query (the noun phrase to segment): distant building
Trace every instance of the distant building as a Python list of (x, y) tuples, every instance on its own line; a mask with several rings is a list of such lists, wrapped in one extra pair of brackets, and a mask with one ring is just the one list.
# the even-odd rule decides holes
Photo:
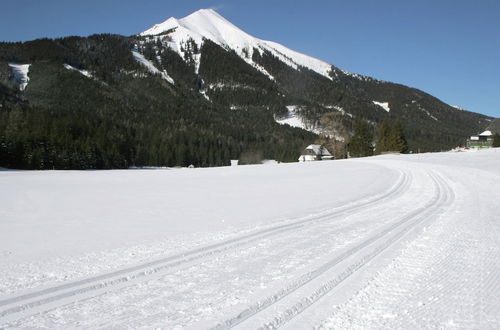
[(484, 148), (491, 148), (493, 144), (494, 134), (500, 134), (500, 117), (492, 121), (485, 131), (477, 135), (471, 136), (467, 139), (467, 144), (465, 145), (469, 148), (477, 148), (475, 149)]
[(333, 156), (324, 146), (316, 144), (312, 144), (307, 147), (304, 150), (299, 158), (299, 162), (311, 161), (322, 160), (329, 160), (334, 158)]
[(488, 148), (492, 147), (493, 141), (493, 135), (491, 131), (487, 130), (478, 135), (472, 136), (471, 135), (467, 141), (467, 147), (470, 148)]

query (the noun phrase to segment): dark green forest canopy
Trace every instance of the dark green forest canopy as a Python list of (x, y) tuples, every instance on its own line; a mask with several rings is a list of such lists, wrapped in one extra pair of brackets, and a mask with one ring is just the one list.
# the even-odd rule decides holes
[[(242, 151), (257, 150), (266, 157), (286, 161), (295, 161), (304, 146), (314, 141), (314, 134), (298, 129), (276, 124), (271, 113), (261, 108), (250, 108), (237, 111), (207, 101), (196, 90), (196, 77), (180, 64), (178, 72), (169, 70), (183, 86), (171, 86), (159, 77), (150, 74), (131, 57), (134, 39), (111, 35), (100, 35), (87, 38), (48, 39), (22, 44), (0, 44), (0, 60), (5, 70), (0, 88), (2, 107), (0, 113), (0, 166), (15, 168), (53, 169), (125, 168), (131, 166), (212, 166), (229, 165), (231, 159), (237, 159)], [(30, 63), (29, 86), (24, 93), (20, 93), (11, 81), (6, 62)], [(95, 80), (63, 67), (64, 63), (93, 72)], [(176, 53), (166, 53), (165, 57), (176, 57)], [(184, 62), (177, 58), (179, 64)]]
[[(267, 52), (253, 52), (253, 61), (265, 68), (275, 80), (252, 67), (234, 52), (207, 40), (199, 50), (194, 43), (188, 47), (185, 59), (164, 45), (161, 38), (127, 37), (109, 34), (55, 39), (43, 39), (22, 43), (0, 43), (0, 167), (35, 169), (69, 169), (124, 168), (132, 166), (212, 166), (229, 165), (231, 159), (238, 159), (242, 153), (258, 153), (264, 158), (295, 162), (303, 148), (317, 139), (317, 135), (298, 128), (276, 124), (275, 119), (288, 114), (287, 105), (301, 105), (300, 115), (312, 123), (320, 123), (323, 117), (334, 114), (348, 131), (353, 132), (355, 119), (367, 120), (373, 132), (385, 118), (392, 121), (399, 117), (410, 150), (430, 151), (448, 149), (462, 143), (465, 137), (482, 129), (488, 117), (465, 111), (458, 111), (427, 94), (405, 86), (368, 79), (357, 79), (333, 67), (331, 80), (305, 68), (293, 69)], [(22, 92), (14, 81), (9, 63), (30, 63), (28, 87)], [(137, 49), (160, 70), (165, 70), (176, 82), (172, 85), (137, 62), (132, 55), (132, 49)], [(389, 102), (392, 111), (388, 112), (373, 104), (373, 100)], [(93, 73), (90, 79), (75, 70), (65, 69), (64, 64)], [(200, 56), (199, 71), (195, 73), (194, 55)]]

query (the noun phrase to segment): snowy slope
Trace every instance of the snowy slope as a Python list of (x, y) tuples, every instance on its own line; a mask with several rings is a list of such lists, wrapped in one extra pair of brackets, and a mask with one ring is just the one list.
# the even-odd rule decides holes
[(28, 84), (29, 80), (28, 74), (30, 66), (30, 64), (29, 64), (8, 63), (9, 66), (12, 70), (14, 77), (14, 79), (19, 86), (20, 91), (24, 91)]
[(390, 107), (388, 102), (384, 102), (372, 101), (372, 103), (380, 107), (384, 110), (388, 112), (390, 112)]
[(72, 66), (68, 64), (63, 64), (64, 67), (68, 70), (72, 71), (76, 71), (85, 76), (88, 78), (92, 78), (92, 74), (87, 70), (79, 69)]
[(166, 71), (161, 71), (155, 67), (153, 63), (145, 58), (141, 53), (136, 50), (132, 50), (132, 55), (135, 60), (139, 63), (146, 67), (150, 73), (160, 75), (163, 79), (172, 84), (175, 84), (174, 80), (168, 75)]
[(176, 51), (184, 58), (183, 48), (185, 49), (189, 40), (193, 40), (200, 49), (204, 38), (210, 40), (227, 49), (234, 50), (242, 59), (273, 79), (273, 77), (257, 64), (252, 61), (252, 57), (254, 50), (259, 52), (268, 51), (288, 65), (296, 69), (302, 66), (314, 71), (330, 79), (330, 73), (332, 66), (325, 62), (289, 49), (284, 46), (274, 42), (261, 40), (250, 35), (240, 29), (227, 20), (212, 9), (201, 9), (182, 19), (170, 18), (162, 23), (154, 25), (153, 27), (141, 33), (142, 36), (156, 36), (164, 34), (168, 34), (172, 40), (168, 42), (169, 47)]
[(500, 207), (494, 201), (500, 198), (500, 148), (479, 152), (406, 155), (388, 155), (354, 160), (202, 169), (85, 171), (0, 171), (0, 328), (195, 328), (238, 329), (273, 328), (301, 329), (317, 327), (323, 329), (439, 329), (500, 329)]
[(287, 106), (288, 112), (287, 116), (284, 118), (276, 119), (276, 122), (283, 125), (286, 124), (293, 127), (301, 128), (308, 131), (312, 132), (316, 134), (321, 134), (321, 128), (316, 126), (309, 123), (300, 116), (297, 111), (300, 106), (294, 105)]

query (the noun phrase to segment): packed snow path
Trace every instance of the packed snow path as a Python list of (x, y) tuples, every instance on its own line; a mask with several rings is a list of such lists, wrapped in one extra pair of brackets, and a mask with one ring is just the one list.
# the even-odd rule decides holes
[[(199, 228), (172, 235), (171, 244), (159, 241), (137, 245), (118, 240), (113, 244), (124, 245), (107, 250), (99, 245), (101, 238), (113, 240), (113, 232), (94, 232), (96, 245), (71, 252), (61, 251), (45, 256), (51, 250), (41, 242), (33, 241), (35, 250), (31, 254), (14, 243), (0, 243), (6, 262), (1, 265), (0, 310), (0, 328), (61, 328), (197, 328), (201, 329), (304, 328), (465, 328), (495, 329), (500, 327), (500, 208), (495, 202), (500, 196), (500, 149), (479, 153), (373, 157), (368, 159), (300, 164), (242, 167), (230, 169), (151, 171), (111, 171), (106, 185), (116, 183), (123, 175), (149, 177), (161, 185), (160, 177), (170, 176), (170, 182), (190, 186), (190, 178), (197, 182), (191, 192), (192, 203), (203, 209), (207, 193), (217, 195), (233, 184), (242, 184), (254, 194), (269, 197), (270, 191), (257, 189), (270, 180), (274, 186), (275, 202), (287, 200), (289, 205), (261, 202), (269, 216), (258, 213), (265, 223), (243, 216), (254, 208), (243, 191), (226, 205), (221, 199), (207, 218), (211, 221), (226, 214), (232, 216), (217, 225), (195, 223)], [(22, 191), (21, 196), (36, 204), (37, 192), (33, 177), (52, 174), (48, 172), (0, 172), (1, 192), (0, 213), (8, 222), (0, 224), (3, 235), (22, 241), (27, 225), (43, 232), (45, 225), (35, 221), (51, 221), (31, 214), (36, 207), (22, 214), (15, 213), (16, 183)], [(126, 210), (118, 209), (110, 213), (116, 226), (120, 226)], [(184, 227), (190, 227), (196, 218), (186, 211)], [(53, 181), (60, 174), (78, 176), (83, 172), (53, 172)], [(71, 218), (71, 209), (55, 208), (64, 214), (60, 219)], [(135, 227), (138, 236), (155, 235)], [(141, 181), (129, 183), (131, 189), (138, 189)], [(320, 190), (313, 201), (306, 196)], [(166, 185), (161, 190), (175, 190), (173, 186)], [(245, 221), (237, 222), (238, 210)], [(55, 190), (65, 184), (58, 180)], [(63, 240), (53, 245), (64, 247)], [(137, 225), (128, 219), (126, 225)], [(212, 185), (211, 176), (219, 185)], [(155, 230), (164, 230), (159, 223)], [(15, 247), (19, 250), (17, 263)]]

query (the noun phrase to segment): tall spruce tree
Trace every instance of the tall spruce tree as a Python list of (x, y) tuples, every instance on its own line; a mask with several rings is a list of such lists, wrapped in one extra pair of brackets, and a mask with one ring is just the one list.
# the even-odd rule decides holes
[(354, 133), (349, 144), (349, 153), (351, 157), (364, 157), (373, 155), (373, 148), (372, 144), (373, 140), (373, 134), (367, 122), (363, 120), (357, 120), (355, 128)]
[(407, 153), (408, 151), (408, 144), (406, 140), (400, 120), (398, 119), (393, 126), (389, 135), (388, 151), (393, 151), (403, 153)]
[(375, 154), (379, 154), (383, 152), (388, 151), (388, 146), (389, 140), (391, 133), (391, 127), (387, 119), (385, 119), (380, 126), (378, 130), (377, 137), (375, 152)]
[(500, 136), (498, 133), (494, 135), (492, 147), (500, 147)]

